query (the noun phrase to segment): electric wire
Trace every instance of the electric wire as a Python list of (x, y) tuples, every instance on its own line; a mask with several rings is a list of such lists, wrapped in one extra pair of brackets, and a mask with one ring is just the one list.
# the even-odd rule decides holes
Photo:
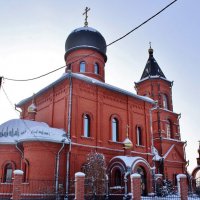
[[(3, 86), (2, 85), (2, 90), (4, 94), (5, 95), (7, 100), (11, 106), (12, 108), (13, 109), (14, 109), (18, 117), (19, 117), (19, 115), (15, 108), (12, 106), (14, 105), (11, 101), (8, 95)], [(30, 128), (26, 122), (25, 119), (21, 119), (24, 125), (29, 132), (32, 133), (33, 137), (34, 135), (35, 140), (41, 142), (37, 136), (36, 136), (34, 132), (33, 134)], [(49, 148), (48, 144), (47, 146), (46, 143), (43, 143), (43, 147), (44, 146), (48, 149), (49, 149), (50, 152), (54, 154), (56, 153), (50, 149)]]
[(169, 4), (162, 9), (151, 17), (149, 18), (145, 21), (130, 31), (121, 37), (108, 44), (107, 46), (109, 46), (121, 40), (136, 30), (151, 20), (161, 13), (177, 1), (178, 0), (175, 0)]
[[(174, 0), (158, 12), (152, 16), (136, 27), (124, 35), (117, 39), (105, 46), (108, 47), (119, 41), (123, 39), (136, 30), (151, 20), (157, 16), (173, 4), (177, 1), (179, 0)], [(41, 78), (57, 71), (61, 69), (66, 67), (67, 66), (64, 66), (60, 67), (54, 70), (48, 72), (39, 76), (33, 78), (25, 79), (18, 79), (3, 77), (2, 78), (6, 80), (13, 81), (18, 81), (22, 82), (35, 80)], [(68, 64), (72, 64), (81, 60), (85, 58), (95, 54), (95, 51), (94, 53), (88, 54), (79, 58), (76, 60)]]
[[(2, 78), (6, 80), (13, 81), (17, 81), (22, 82), (35, 80), (41, 78), (57, 71), (61, 69), (66, 67), (67, 66), (64, 66), (60, 67), (54, 70), (50, 71), (49, 72), (33, 78), (27, 79), (15, 79), (3, 77)], [(81, 57), (82, 58), (79, 58), (68, 64), (70, 65), (75, 63), (85, 58), (95, 54), (96, 53), (95, 51), (91, 53)]]
[(8, 96), (3, 86), (3, 85), (2, 83), (1, 87), (4, 94), (7, 100), (12, 108), (12, 110), (13, 108), (16, 113), (19, 118), (19, 113), (16, 112), (18, 111), (16, 111), (14, 106), (12, 105), (14, 105)]

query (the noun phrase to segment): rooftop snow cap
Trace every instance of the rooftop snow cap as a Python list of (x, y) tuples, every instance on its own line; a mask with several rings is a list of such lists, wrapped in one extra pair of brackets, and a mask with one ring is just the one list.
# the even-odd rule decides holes
[(104, 38), (101, 34), (101, 33), (96, 30), (96, 29), (89, 27), (80, 27), (82, 28), (78, 28), (71, 32), (66, 41), (65, 46), (65, 52), (66, 50), (65, 57), (71, 52), (71, 51), (84, 48), (91, 49), (93, 49), (97, 51), (103, 55), (104, 57), (105, 63), (107, 59), (106, 52), (106, 42)]

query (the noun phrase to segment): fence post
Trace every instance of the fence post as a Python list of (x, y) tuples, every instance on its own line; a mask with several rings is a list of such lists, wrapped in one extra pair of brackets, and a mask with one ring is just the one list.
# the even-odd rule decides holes
[(21, 191), (22, 185), (23, 171), (19, 170), (15, 170), (14, 173), (13, 189), (12, 200), (20, 200), (21, 198)]
[(188, 191), (187, 178), (185, 174), (178, 174), (177, 176), (178, 192), (179, 197), (180, 195), (181, 200), (188, 200)]
[(131, 175), (131, 188), (132, 196), (132, 200), (141, 200), (141, 175), (136, 173), (135, 173)]
[(84, 186), (85, 178), (85, 174), (81, 172), (77, 172), (75, 175), (75, 200), (84, 200)]

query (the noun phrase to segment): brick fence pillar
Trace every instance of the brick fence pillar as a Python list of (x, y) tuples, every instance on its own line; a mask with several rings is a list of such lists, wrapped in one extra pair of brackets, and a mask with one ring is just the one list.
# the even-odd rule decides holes
[(85, 174), (81, 172), (77, 172), (75, 175), (75, 200), (84, 200), (84, 186), (85, 178)]
[(22, 185), (23, 171), (19, 170), (15, 170), (14, 173), (13, 189), (12, 200), (20, 200), (21, 198), (21, 191)]
[(155, 174), (155, 180), (159, 180), (158, 179), (162, 181), (163, 179), (163, 175), (161, 174)]
[(178, 174), (177, 177), (178, 195), (180, 196), (181, 200), (188, 200), (188, 191), (187, 178), (185, 174)]
[(131, 177), (131, 188), (132, 196), (132, 200), (141, 200), (141, 175), (136, 173), (134, 174), (132, 174)]

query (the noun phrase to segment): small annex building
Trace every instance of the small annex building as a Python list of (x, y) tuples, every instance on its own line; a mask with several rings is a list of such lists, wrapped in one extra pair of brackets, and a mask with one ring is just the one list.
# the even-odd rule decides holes
[[(18, 169), (22, 169), (24, 173), (23, 178), (24, 182), (28, 182), (29, 179), (38, 179), (41, 175), (45, 181), (49, 179), (49, 174), (54, 174), (56, 166), (51, 166), (47, 161), (51, 163), (55, 163), (55, 156), (52, 156), (52, 154), (58, 155), (57, 154), (60, 148), (61, 144), (69, 144), (69, 140), (67, 139), (65, 131), (58, 129), (49, 127), (46, 123), (42, 122), (38, 122), (29, 120), (19, 119), (14, 119), (6, 122), (0, 125), (0, 135), (1, 157), (1, 182), (6, 183), (12, 182), (13, 170)], [(41, 165), (45, 166), (41, 168), (38, 167)]]
[(63, 180), (67, 185), (73, 179), (75, 173), (81, 171), (86, 161), (86, 157), (92, 150), (104, 154), (106, 163), (110, 186), (124, 186), (124, 177), (129, 178), (130, 174), (138, 172), (142, 176), (142, 194), (152, 193), (152, 174), (161, 174), (165, 178), (176, 182), (176, 175), (186, 173), (185, 142), (181, 141), (181, 136), (179, 124), (180, 115), (173, 111), (172, 90), (173, 82), (167, 79), (154, 57), (152, 48), (150, 46), (148, 59), (140, 80), (135, 83), (136, 93), (105, 83), (105, 70), (107, 58), (106, 51), (106, 41), (100, 32), (93, 28), (85, 26), (80, 28), (73, 30), (66, 40), (64, 57), (66, 65), (65, 73), (57, 80), (45, 87), (32, 96), (25, 99), (18, 103), (17, 107), (21, 109), (21, 119), (14, 119), (0, 125), (0, 177), (2, 183), (9, 182), (14, 169), (21, 169), (25, 172), (23, 181), (27, 182), (32, 179), (43, 180)]

